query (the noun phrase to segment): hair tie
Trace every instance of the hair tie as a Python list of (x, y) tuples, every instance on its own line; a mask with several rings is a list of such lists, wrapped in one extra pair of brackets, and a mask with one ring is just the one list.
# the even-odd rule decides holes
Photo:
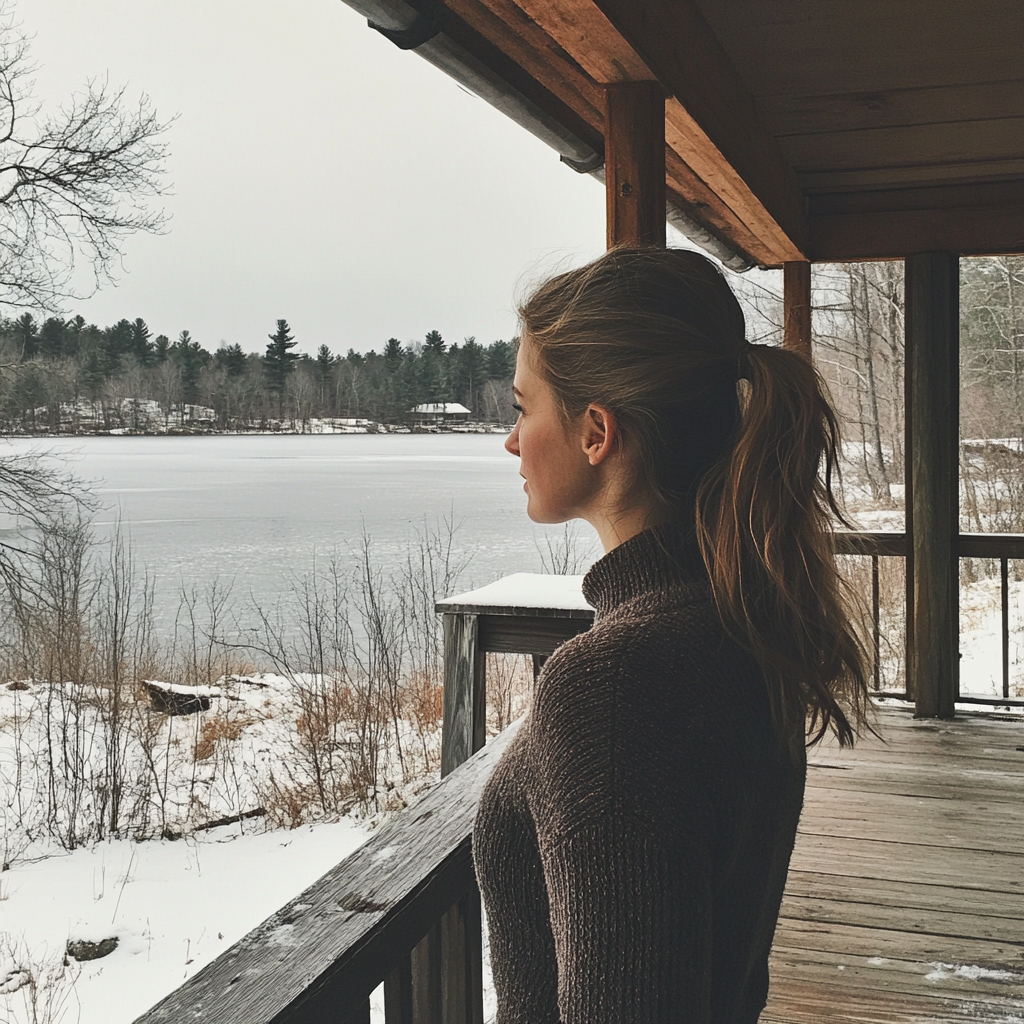
[(736, 360), (736, 371), (738, 380), (751, 380), (751, 367), (749, 357), (750, 350), (754, 347), (750, 342), (744, 339), (737, 353)]

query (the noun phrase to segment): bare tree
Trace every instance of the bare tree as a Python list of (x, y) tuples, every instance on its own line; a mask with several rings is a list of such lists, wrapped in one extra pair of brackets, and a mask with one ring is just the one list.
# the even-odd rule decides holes
[(72, 514), (83, 514), (95, 508), (95, 499), (85, 490), (80, 482), (40, 451), (13, 451), (3, 445), (0, 449), (0, 515), (13, 521), (15, 529), (0, 540), (0, 584), (17, 591), (32, 587), (37, 574), (28, 566), (37, 559), (37, 552), (23, 540), (43, 534), (55, 521)]
[(167, 221), (163, 211), (150, 209), (149, 200), (165, 193), (163, 175), (166, 146), (161, 137), (171, 123), (160, 121), (145, 95), (132, 105), (123, 88), (112, 88), (106, 80), (92, 79), (54, 112), (46, 113), (32, 95), (34, 67), (30, 58), (28, 41), (14, 17), (12, 3), (0, 0), (0, 301), (14, 307), (58, 311), (63, 301), (84, 295), (76, 280), (76, 266), (83, 262), (92, 271), (93, 289), (112, 279), (127, 236), (137, 231), (160, 232)]

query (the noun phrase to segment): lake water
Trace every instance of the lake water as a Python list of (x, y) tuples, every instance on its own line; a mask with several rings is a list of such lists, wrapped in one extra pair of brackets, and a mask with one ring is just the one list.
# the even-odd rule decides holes
[[(108, 536), (120, 514), (137, 560), (156, 576), (158, 621), (173, 616), (181, 583), (205, 586), (213, 580), (233, 581), (235, 596), (252, 595), (266, 607), (287, 588), (288, 580), (309, 570), (315, 558), (335, 553), (350, 560), (366, 531), (380, 564), (401, 560), (417, 531), (454, 517), (456, 552), (472, 558), (461, 582), (468, 588), (517, 571), (542, 571), (540, 550), (546, 550), (545, 537), (558, 541), (564, 528), (535, 526), (528, 520), (517, 459), (503, 451), (503, 434), (354, 435), (245, 435), (174, 437), (88, 437), (8, 440), (15, 449), (43, 448), (65, 459), (67, 467), (91, 485), (105, 507), (95, 520), (99, 534)], [(597, 553), (592, 531), (582, 523), (580, 547)]]

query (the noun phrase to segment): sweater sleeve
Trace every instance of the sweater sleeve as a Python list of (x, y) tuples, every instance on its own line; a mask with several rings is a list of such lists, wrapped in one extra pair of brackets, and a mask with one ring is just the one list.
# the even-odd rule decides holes
[(557, 958), (559, 1010), (562, 1024), (702, 1024), (710, 1019), (712, 962), (712, 818), (695, 736), (660, 735), (655, 696), (644, 692), (643, 656), (619, 640), (609, 653), (583, 645), (553, 665), (536, 702), (532, 733), (537, 774), (530, 786)]

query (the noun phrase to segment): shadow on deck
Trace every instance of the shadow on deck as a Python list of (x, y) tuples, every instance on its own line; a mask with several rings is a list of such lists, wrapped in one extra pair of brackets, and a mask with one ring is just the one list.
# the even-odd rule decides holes
[(878, 717), (882, 740), (867, 736), (852, 752), (826, 742), (811, 752), (806, 799), (771, 961), (772, 985), (762, 1024), (833, 1024), (917, 1022), (1024, 1022), (1024, 728), (1017, 722), (970, 716), (947, 722), (915, 721), (907, 711), (885, 709)]

